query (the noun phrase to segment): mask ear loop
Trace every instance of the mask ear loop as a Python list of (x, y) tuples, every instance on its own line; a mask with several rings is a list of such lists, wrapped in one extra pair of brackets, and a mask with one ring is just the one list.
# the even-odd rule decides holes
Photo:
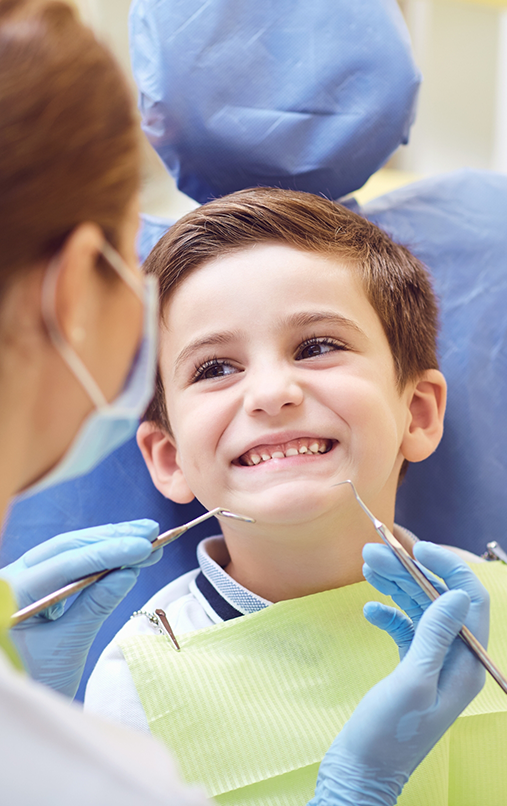
[[(43, 319), (52, 342), (71, 371), (82, 386), (98, 410), (108, 407), (108, 402), (99, 386), (80, 357), (66, 340), (59, 326), (56, 311), (56, 291), (61, 265), (56, 256), (48, 266), (42, 287), (42, 295), (41, 306)], [(129, 269), (121, 257), (105, 239), (101, 248), (101, 254), (121, 278), (131, 289), (144, 305), (145, 301), (144, 286), (142, 279), (135, 276)]]
[(98, 410), (108, 407), (108, 402), (97, 383), (82, 360), (65, 338), (58, 323), (56, 308), (56, 293), (58, 280), (61, 269), (61, 264), (57, 255), (50, 263), (46, 271), (42, 286), (41, 305), (42, 317), (51, 340), (54, 346), (75, 377), (82, 386)]
[(138, 297), (144, 306), (145, 296), (145, 284), (141, 276), (136, 276), (128, 267), (124, 260), (114, 248), (104, 239), (101, 250), (102, 255), (110, 265)]

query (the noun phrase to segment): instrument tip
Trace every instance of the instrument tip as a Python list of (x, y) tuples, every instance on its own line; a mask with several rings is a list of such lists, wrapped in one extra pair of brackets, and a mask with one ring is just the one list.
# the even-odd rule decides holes
[(345, 480), (340, 482), (333, 485), (331, 486), (334, 487), (341, 486), (345, 484), (350, 484), (357, 498), (357, 493), (355, 487), (355, 486), (351, 479), (347, 479)]
[(332, 487), (340, 486), (348, 483), (351, 487), (354, 495), (361, 508), (374, 524), (377, 529), (377, 524), (382, 525), (381, 521), (378, 520), (368, 508), (359, 495), (352, 480), (348, 479), (341, 482), (332, 485)]
[(222, 517), (239, 520), (240, 521), (250, 523), (255, 523), (255, 519), (251, 518), (252, 517), (242, 515), (235, 513), (229, 511), (224, 509), (219, 509), (216, 516), (218, 517)]

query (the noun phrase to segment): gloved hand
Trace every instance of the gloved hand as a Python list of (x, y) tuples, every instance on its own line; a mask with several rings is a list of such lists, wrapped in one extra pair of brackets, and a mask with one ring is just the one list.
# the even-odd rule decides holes
[(472, 571), (453, 553), (430, 543), (418, 542), (413, 550), (418, 561), (443, 579), (450, 590), (432, 604), (388, 548), (379, 544), (365, 546), (363, 556), (367, 564), (363, 570), (366, 578), (381, 591), (388, 593), (409, 613), (410, 617), (378, 603), (367, 603), (364, 613), (370, 622), (386, 630), (398, 644), (403, 659), (393, 672), (368, 692), (331, 746), (320, 767), (315, 796), (310, 806), (393, 806), (412, 772), (483, 686), (486, 672), (475, 657), (456, 636), (464, 622), (485, 647), (489, 630), (489, 595)]
[(143, 565), (150, 565), (158, 561), (162, 555), (162, 549), (151, 555), (151, 542), (158, 534), (158, 523), (145, 519), (125, 523), (104, 525), (62, 534), (34, 547), (13, 563), (0, 570), (0, 576), (10, 584), (20, 609), (61, 587), (86, 575), (106, 569), (121, 568), (82, 591), (68, 607), (62, 602), (13, 628), (10, 635), (27, 669), (33, 678), (70, 697), (74, 697), (80, 681), (88, 652), (99, 629), (105, 620), (133, 586)]

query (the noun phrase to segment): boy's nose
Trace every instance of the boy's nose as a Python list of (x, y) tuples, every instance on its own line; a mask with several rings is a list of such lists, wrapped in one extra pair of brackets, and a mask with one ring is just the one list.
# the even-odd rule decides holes
[(269, 371), (260, 371), (253, 377), (244, 398), (244, 407), (248, 414), (266, 413), (270, 416), (275, 416), (286, 406), (297, 406), (301, 404), (304, 395), (301, 387), (290, 374), (281, 370), (271, 370)]

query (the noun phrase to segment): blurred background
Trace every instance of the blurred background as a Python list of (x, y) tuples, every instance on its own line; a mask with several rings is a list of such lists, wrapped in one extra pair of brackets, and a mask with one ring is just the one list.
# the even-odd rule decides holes
[[(385, 167), (371, 178), (363, 188), (353, 195), (362, 203), (418, 178), (466, 167), (507, 173), (507, 0), (398, 0), (408, 26), (417, 62), (423, 74), (423, 79), (416, 121), (412, 128), (410, 144), (400, 147)], [(146, 140), (145, 149), (142, 209), (146, 214), (170, 218), (178, 217), (197, 205), (192, 200), (180, 193), (158, 157)], [(127, 22), (130, 0), (70, 0), (80, 11), (82, 16), (111, 47), (133, 83), (130, 69)]]

